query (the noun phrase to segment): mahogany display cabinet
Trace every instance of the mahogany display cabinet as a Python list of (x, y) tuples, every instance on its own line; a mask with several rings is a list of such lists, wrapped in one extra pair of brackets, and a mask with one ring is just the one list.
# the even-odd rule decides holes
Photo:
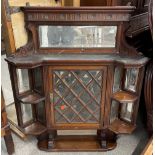
[[(135, 49), (129, 46), (125, 41), (124, 36), (127, 29), (127, 23), (130, 18), (130, 13), (134, 12), (134, 7), (128, 6), (121, 7), (88, 7), (70, 8), (32, 7), (22, 7), (24, 13), (26, 26), (29, 36), (27, 45), (18, 49), (16, 53), (6, 58), (9, 68), (13, 91), (19, 127), (28, 135), (33, 135), (37, 137), (39, 149), (46, 151), (104, 151), (114, 149), (116, 146), (117, 135), (123, 133), (130, 134), (136, 127), (136, 121), (139, 104), (139, 99), (142, 86), (145, 67), (148, 59), (137, 53)], [(95, 135), (76, 135), (78, 129), (82, 132), (89, 130), (95, 131)], [(20, 80), (19, 70), (24, 70), (25, 74), (25, 81)], [(69, 135), (62, 135), (60, 131), (69, 130)]]

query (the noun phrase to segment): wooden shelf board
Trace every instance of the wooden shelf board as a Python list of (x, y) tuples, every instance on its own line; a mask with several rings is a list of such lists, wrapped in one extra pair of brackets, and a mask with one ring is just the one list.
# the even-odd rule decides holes
[(39, 135), (46, 131), (47, 129), (45, 126), (38, 122), (34, 122), (34, 123), (28, 126), (24, 129), (25, 134), (28, 135), (36, 135), (34, 136)]
[(61, 152), (61, 151), (66, 152), (83, 151), (81, 152), (94, 151), (105, 151), (114, 149), (116, 146), (117, 145), (116, 142), (108, 142), (107, 147), (108, 148), (101, 148), (99, 141), (97, 137), (97, 136), (92, 135), (82, 136), (76, 135), (68, 136), (64, 136), (60, 135), (62, 136), (57, 136), (54, 142), (55, 145), (53, 149), (49, 149), (48, 146), (48, 140), (43, 140), (38, 142), (38, 146), (40, 150), (52, 152), (56, 152), (57, 151)]
[(127, 103), (132, 102), (132, 103), (136, 101), (137, 100), (137, 96), (129, 93), (125, 91), (121, 91), (114, 93), (112, 98), (121, 103)]
[(109, 127), (109, 129), (117, 134), (123, 133), (122, 134), (128, 133), (132, 133), (135, 128), (135, 126), (130, 124), (126, 124), (128, 123), (122, 121), (118, 119), (116, 119)]
[(37, 93), (33, 92), (30, 92), (30, 93), (26, 95), (19, 98), (19, 101), (23, 103), (24, 104), (36, 104), (46, 99), (45, 98), (45, 97), (42, 96)]

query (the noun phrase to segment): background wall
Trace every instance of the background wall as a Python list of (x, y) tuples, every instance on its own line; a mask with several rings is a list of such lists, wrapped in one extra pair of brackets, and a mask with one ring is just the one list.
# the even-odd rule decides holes
[[(14, 38), (15, 42), (15, 45), (16, 49), (26, 44), (27, 42), (27, 34), (25, 28), (24, 18), (24, 14), (21, 12), (17, 12), (19, 13), (15, 13), (11, 14), (11, 20), (13, 31)], [(9, 1), (9, 6), (11, 7), (15, 7), (26, 6), (26, 3), (29, 2), (30, 6), (61, 6), (61, 3), (56, 3), (55, 0), (9, 0), (8, 3)]]

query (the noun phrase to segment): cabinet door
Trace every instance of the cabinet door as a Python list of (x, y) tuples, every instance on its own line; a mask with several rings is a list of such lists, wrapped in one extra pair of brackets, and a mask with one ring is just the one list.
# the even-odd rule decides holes
[(50, 72), (51, 94), (51, 99), (50, 97), (52, 108), (52, 124), (53, 126), (61, 129), (61, 128), (65, 128), (72, 127), (77, 129), (86, 128), (92, 128), (96, 129), (102, 127), (103, 125), (103, 121), (104, 103), (105, 97), (104, 97), (106, 81), (106, 67), (96, 66), (98, 67), (82, 66), (68, 66), (66, 67), (56, 67), (52, 68)]

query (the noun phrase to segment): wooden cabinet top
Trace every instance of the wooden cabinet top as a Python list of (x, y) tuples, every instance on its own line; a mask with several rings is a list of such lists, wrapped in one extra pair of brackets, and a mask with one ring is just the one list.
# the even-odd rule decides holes
[(144, 65), (147, 61), (148, 60), (146, 57), (138, 56), (140, 57), (135, 57), (121, 56), (117, 54), (78, 54), (48, 54), (50, 53), (43, 54), (39, 54), (38, 53), (34, 54), (25, 56), (24, 55), (22, 56), (10, 57), (6, 59), (10, 63), (19, 67), (24, 67), (24, 66), (32, 68), (38, 66), (46, 65), (54, 63), (61, 63), (65, 64), (70, 63), (70, 64), (75, 63), (105, 63), (112, 63), (116, 62), (117, 63), (121, 63), (125, 65), (131, 65), (140, 66)]

